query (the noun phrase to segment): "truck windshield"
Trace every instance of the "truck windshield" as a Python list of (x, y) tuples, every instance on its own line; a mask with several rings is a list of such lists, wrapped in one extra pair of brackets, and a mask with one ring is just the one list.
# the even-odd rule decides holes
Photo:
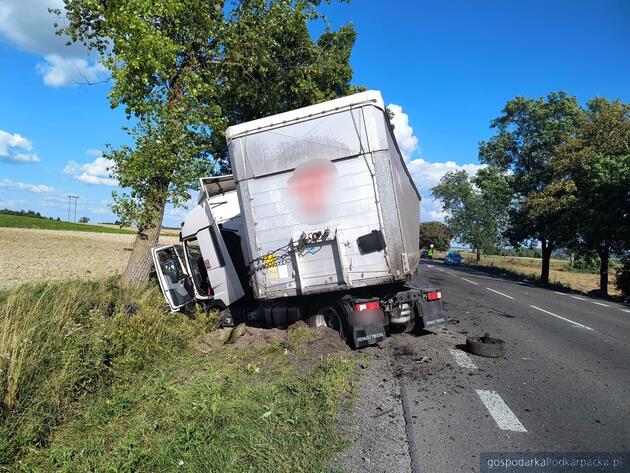
[(199, 295), (204, 296), (208, 296), (212, 295), (207, 272), (202, 254), (200, 249), (198, 240), (194, 238), (184, 242), (186, 249), (186, 255), (195, 287)]

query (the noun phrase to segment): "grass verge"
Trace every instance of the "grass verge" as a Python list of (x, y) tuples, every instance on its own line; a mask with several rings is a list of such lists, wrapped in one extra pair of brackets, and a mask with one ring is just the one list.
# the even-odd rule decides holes
[(121, 290), (114, 279), (91, 282), (74, 282), (24, 286), (0, 294), (0, 470), (52, 471), (317, 471), (325, 468), (324, 462), (344, 446), (336, 425), (338, 412), (350, 401), (355, 367), (352, 354), (342, 352), (325, 354), (312, 349), (319, 335), (304, 327), (287, 331), (282, 339), (259, 343), (226, 343), (212, 337), (217, 318), (199, 313), (194, 317), (164, 312), (160, 291), (153, 287), (130, 291)]
[[(518, 257), (484, 256), (480, 262), (476, 262), (474, 258), (465, 255), (465, 265), (470, 268), (497, 274), (506, 274), (515, 279), (526, 278), (534, 282), (540, 283), (541, 259)], [(586, 294), (593, 294), (599, 290), (599, 275), (586, 272), (571, 271), (566, 260), (550, 260), (549, 286), (576, 291)], [(608, 292), (613, 297), (621, 295), (614, 285), (615, 279), (614, 271), (610, 271), (609, 276), (609, 283)]]

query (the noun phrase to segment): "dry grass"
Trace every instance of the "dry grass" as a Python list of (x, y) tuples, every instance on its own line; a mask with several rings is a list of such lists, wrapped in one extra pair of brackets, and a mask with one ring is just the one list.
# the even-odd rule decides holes
[[(550, 263), (550, 282), (568, 287), (575, 290), (587, 293), (599, 289), (599, 275), (572, 271), (569, 271), (568, 261), (552, 259)], [(537, 279), (540, 277), (541, 265), (541, 260), (536, 258), (514, 257), (490, 256), (484, 256), (478, 265), (501, 268), (510, 271), (531, 279)], [(609, 286), (608, 290), (610, 295), (620, 295), (614, 284), (615, 278), (614, 271), (610, 271), (609, 276)], [(473, 255), (464, 254), (467, 264), (473, 265), (477, 264)]]
[[(119, 234), (13, 228), (0, 227), (0, 272), (3, 276), (0, 280), (0, 289), (6, 289), (28, 282), (57, 281), (78, 278), (94, 280), (122, 272), (127, 262), (134, 239), (133, 234)], [(165, 235), (161, 239), (161, 243), (177, 243), (177, 236)]]

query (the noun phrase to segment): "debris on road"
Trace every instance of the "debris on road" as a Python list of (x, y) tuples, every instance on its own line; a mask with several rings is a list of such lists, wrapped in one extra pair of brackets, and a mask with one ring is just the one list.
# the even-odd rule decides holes
[(490, 337), (488, 333), (486, 333), (481, 337), (467, 337), (466, 344), (467, 350), (471, 353), (479, 356), (495, 358), (503, 356), (504, 352), (505, 342), (500, 339)]

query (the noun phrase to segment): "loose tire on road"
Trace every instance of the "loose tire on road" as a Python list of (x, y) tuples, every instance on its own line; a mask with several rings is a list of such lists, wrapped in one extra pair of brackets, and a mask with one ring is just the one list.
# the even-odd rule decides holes
[(500, 339), (488, 337), (487, 333), (484, 337), (471, 337), (467, 338), (466, 343), (467, 351), (478, 356), (497, 358), (504, 355), (505, 342)]

